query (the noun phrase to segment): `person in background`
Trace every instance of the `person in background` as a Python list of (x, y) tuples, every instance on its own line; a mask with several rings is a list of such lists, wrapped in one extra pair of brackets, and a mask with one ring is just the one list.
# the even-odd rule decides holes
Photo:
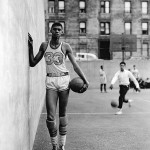
[[(133, 75), (136, 79), (139, 83), (140, 77), (139, 71), (136, 67), (136, 65), (133, 65), (133, 69), (131, 71)], [(133, 90), (137, 92), (138, 94), (138, 91), (136, 91), (136, 87), (134, 83), (132, 81), (131, 83), (133, 86)]]
[(129, 103), (129, 107), (131, 106), (131, 102), (134, 101), (130, 99), (126, 99), (125, 97), (129, 89), (129, 79), (131, 79), (134, 83), (136, 87), (136, 90), (139, 91), (140, 91), (139, 85), (137, 81), (133, 75), (130, 71), (125, 69), (126, 65), (126, 63), (125, 62), (121, 62), (120, 65), (120, 70), (115, 73), (114, 77), (113, 77), (111, 82), (110, 89), (113, 89), (114, 82), (115, 83), (118, 79), (119, 83), (119, 90), (120, 88), (119, 92), (120, 96), (119, 97), (119, 102), (118, 109), (119, 109), (116, 113), (116, 115), (118, 115), (122, 114), (123, 101), (125, 103)]
[(133, 69), (131, 71), (133, 75), (133, 76), (136, 78), (137, 82), (140, 77), (139, 71), (136, 67), (136, 65), (133, 65)]
[(106, 87), (107, 81), (106, 74), (104, 70), (104, 69), (102, 64), (100, 67), (99, 73), (100, 81), (100, 91), (103, 92), (103, 88), (105, 92), (107, 92)]

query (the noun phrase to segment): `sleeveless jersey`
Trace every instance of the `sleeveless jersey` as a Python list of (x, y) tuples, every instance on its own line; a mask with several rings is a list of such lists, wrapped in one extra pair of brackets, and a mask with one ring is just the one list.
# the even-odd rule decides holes
[(57, 73), (55, 74), (59, 73), (64, 72), (69, 72), (66, 67), (65, 62), (65, 57), (64, 52), (63, 54), (61, 47), (62, 49), (62, 42), (61, 42), (58, 48), (54, 49), (50, 47), (50, 44), (48, 44), (47, 48), (44, 55), (46, 64), (46, 73)]

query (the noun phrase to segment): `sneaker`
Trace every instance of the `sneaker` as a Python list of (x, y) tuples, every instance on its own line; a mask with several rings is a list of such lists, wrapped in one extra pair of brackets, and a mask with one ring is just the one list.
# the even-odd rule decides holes
[(58, 150), (57, 145), (54, 145), (52, 150)]
[(64, 146), (59, 146), (59, 149), (57, 150), (65, 150)]
[(114, 114), (118, 115), (122, 114), (122, 109), (121, 109)]
[(131, 107), (131, 103), (134, 101), (131, 99), (129, 99), (128, 102), (129, 103), (129, 107)]

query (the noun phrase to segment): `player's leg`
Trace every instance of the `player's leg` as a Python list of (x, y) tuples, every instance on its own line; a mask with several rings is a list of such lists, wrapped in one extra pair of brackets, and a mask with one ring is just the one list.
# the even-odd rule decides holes
[(102, 93), (103, 89), (103, 84), (100, 84), (100, 90)]
[(57, 150), (57, 133), (56, 118), (56, 110), (58, 98), (58, 92), (56, 91), (47, 89), (46, 92), (46, 103), (47, 115), (47, 119), (46, 121), (47, 127), (49, 131), (50, 136), (52, 145), (53, 146), (53, 150)]
[(125, 96), (127, 93), (129, 89), (129, 86), (124, 86), (124, 97), (123, 102), (128, 103), (128, 100)]
[(124, 94), (123, 96), (124, 91), (122, 90), (124, 90), (122, 85), (120, 85), (120, 88), (119, 95), (120, 93), (119, 98), (119, 103), (118, 108), (121, 109), (122, 109), (123, 101)]
[[(128, 99), (124, 97), (123, 103), (124, 102), (125, 103), (129, 103), (129, 107), (131, 107), (131, 104), (133, 100), (132, 99)], [(127, 92), (128, 92), (129, 88), (130, 87), (126, 87), (125, 92), (126, 90), (125, 96)]]
[(128, 88), (126, 86), (122, 85), (120, 85), (120, 89), (119, 94), (120, 94), (119, 99), (119, 106), (118, 104), (119, 111), (115, 114), (122, 114), (122, 109), (123, 103), (125, 99), (125, 96), (128, 90)]
[(129, 88), (128, 86), (121, 85), (120, 88), (120, 93), (119, 100), (119, 104), (118, 108), (122, 108), (123, 104), (123, 102), (128, 103), (128, 101), (129, 100), (125, 99), (125, 96)]
[(68, 123), (68, 119), (66, 113), (67, 106), (68, 102), (69, 93), (69, 89), (61, 92), (59, 92), (59, 150), (64, 150), (64, 148), (66, 141), (67, 127)]
[(104, 84), (104, 91), (107, 92), (106, 88), (106, 84)]

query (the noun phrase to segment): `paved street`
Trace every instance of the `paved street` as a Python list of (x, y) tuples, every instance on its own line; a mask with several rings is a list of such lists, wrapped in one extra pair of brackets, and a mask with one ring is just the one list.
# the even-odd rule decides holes
[[(150, 100), (149, 98), (150, 94), (150, 90), (142, 90), (141, 93), (136, 93), (131, 89), (127, 95), (127, 97), (131, 98), (134, 100), (130, 109), (127, 104), (124, 104), (123, 111), (123, 115), (115, 115), (116, 109), (111, 108), (110, 103), (112, 99), (117, 101), (118, 97), (118, 89), (108, 90), (108, 93), (100, 93), (98, 89), (90, 89), (82, 94), (78, 94), (71, 91), (70, 96), (68, 107), (68, 116), (69, 120), (67, 140), (66, 146), (66, 150), (149, 150), (150, 148)], [(51, 150), (51, 145), (49, 139), (48, 130), (47, 130), (45, 121), (46, 119), (46, 111), (44, 107), (41, 115), (33, 149), (34, 150)]]

